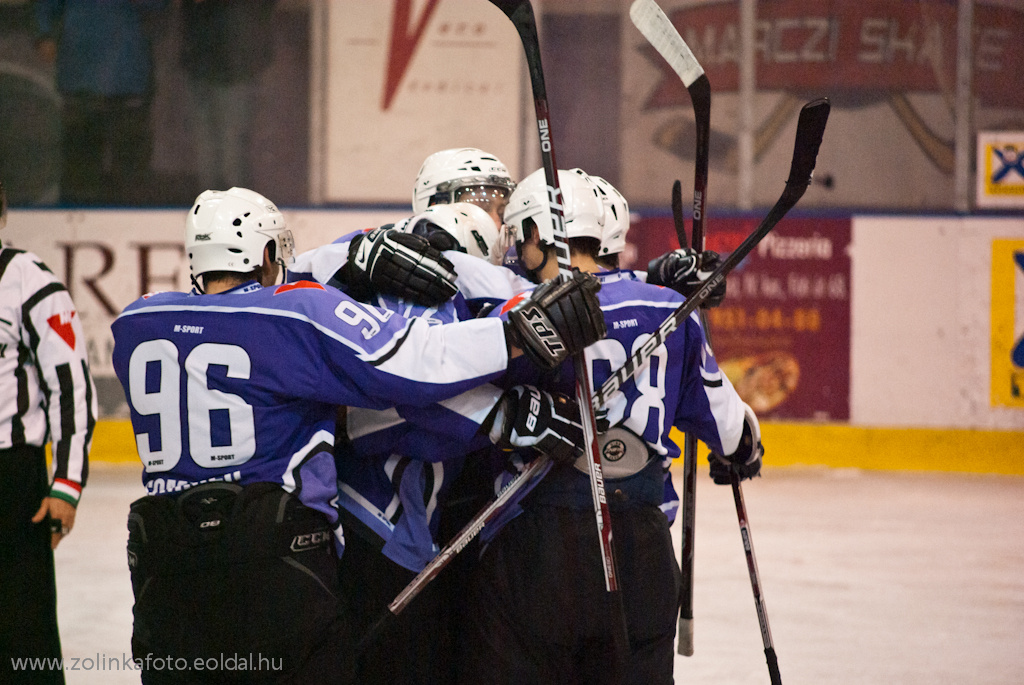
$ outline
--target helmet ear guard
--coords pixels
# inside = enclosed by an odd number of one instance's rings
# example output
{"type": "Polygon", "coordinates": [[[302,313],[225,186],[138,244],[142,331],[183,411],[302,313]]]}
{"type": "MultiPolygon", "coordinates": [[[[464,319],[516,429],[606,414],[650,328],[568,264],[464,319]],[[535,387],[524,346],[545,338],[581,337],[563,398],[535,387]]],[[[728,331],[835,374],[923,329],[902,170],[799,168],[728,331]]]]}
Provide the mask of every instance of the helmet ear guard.
{"type": "Polygon", "coordinates": [[[595,176],[589,176],[595,184],[605,206],[605,229],[601,239],[599,254],[601,256],[621,253],[625,249],[626,241],[626,234],[630,226],[630,216],[628,203],[623,195],[605,179],[595,176]]]}
{"type": "Polygon", "coordinates": [[[226,191],[208,190],[198,196],[186,219],[185,246],[193,282],[207,272],[224,272],[247,273],[263,265],[265,247],[271,242],[270,258],[286,270],[294,260],[294,241],[282,215],[273,203],[260,194],[250,190],[236,187],[226,191]]]}

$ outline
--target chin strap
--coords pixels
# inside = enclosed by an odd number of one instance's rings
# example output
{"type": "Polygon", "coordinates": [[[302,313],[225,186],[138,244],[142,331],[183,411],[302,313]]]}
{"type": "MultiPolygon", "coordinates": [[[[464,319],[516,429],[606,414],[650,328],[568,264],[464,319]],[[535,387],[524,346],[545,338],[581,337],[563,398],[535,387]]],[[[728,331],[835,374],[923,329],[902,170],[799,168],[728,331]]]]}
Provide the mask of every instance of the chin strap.
{"type": "Polygon", "coordinates": [[[281,282],[274,285],[282,285],[288,283],[288,270],[285,264],[283,259],[277,259],[273,260],[278,264],[280,273],[280,278],[281,282]]]}
{"type": "Polygon", "coordinates": [[[546,249],[542,249],[543,258],[541,263],[533,269],[527,268],[523,259],[522,252],[522,243],[517,241],[515,248],[518,264],[529,280],[535,283],[542,283],[543,281],[540,275],[549,260],[549,251],[546,249]]]}

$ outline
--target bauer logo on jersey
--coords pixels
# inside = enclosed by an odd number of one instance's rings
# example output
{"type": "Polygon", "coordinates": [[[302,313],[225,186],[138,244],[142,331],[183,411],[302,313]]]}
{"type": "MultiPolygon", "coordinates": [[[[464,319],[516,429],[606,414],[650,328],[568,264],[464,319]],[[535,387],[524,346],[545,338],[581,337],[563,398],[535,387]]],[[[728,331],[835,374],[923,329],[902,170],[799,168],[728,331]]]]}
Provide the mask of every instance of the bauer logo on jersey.
{"type": "Polygon", "coordinates": [[[47,322],[51,329],[73,350],[76,348],[76,338],[72,321],[78,313],[74,310],[67,312],[62,312],[48,318],[47,322]]]}

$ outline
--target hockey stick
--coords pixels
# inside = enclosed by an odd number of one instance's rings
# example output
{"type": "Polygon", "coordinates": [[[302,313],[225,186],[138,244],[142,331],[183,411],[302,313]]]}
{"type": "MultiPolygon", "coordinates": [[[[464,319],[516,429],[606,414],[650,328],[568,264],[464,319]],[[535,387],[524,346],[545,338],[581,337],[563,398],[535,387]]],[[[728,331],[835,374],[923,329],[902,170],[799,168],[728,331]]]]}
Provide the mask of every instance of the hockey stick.
{"type": "MultiPolygon", "coordinates": [[[[692,243],[693,249],[700,252],[704,251],[709,155],[711,93],[709,81],[701,65],[660,6],[653,0],[635,0],[630,7],[630,17],[637,29],[669,64],[680,78],[690,94],[695,120],[695,156],[692,243]]],[[[680,594],[677,653],[686,656],[693,656],[693,584],[694,566],[697,439],[690,431],[685,434],[683,450],[683,493],[680,510],[682,531],[681,560],[682,582],[680,594]]],[[[673,188],[673,214],[680,247],[687,247],[685,233],[681,225],[681,186],[677,183],[673,188]]],[[[699,315],[710,346],[710,333],[703,310],[699,315]]]]}
{"type": "Polygon", "coordinates": [[[732,269],[750,253],[753,249],[779,222],[803,195],[809,185],[831,105],[826,97],[804,104],[799,117],[794,152],[789,176],[783,193],[758,226],[709,276],[702,287],[690,298],[668,316],[655,333],[616,371],[600,386],[592,399],[593,407],[598,408],[604,406],[611,395],[649,361],[654,352],[706,299],[732,269]]]}
{"type": "MultiPolygon", "coordinates": [[[[709,83],[694,55],[665,14],[653,0],[634,0],[630,13],[634,24],[677,73],[690,93],[695,113],[697,142],[696,151],[693,245],[695,250],[703,251],[707,175],[710,96],[709,83]]],[[[680,605],[678,653],[687,656],[693,655],[693,617],[692,608],[693,592],[696,459],[696,438],[687,432],[684,443],[684,493],[681,510],[683,531],[681,567],[683,571],[680,605]]],[[[781,685],[777,659],[771,639],[766,610],[760,591],[760,583],[738,476],[734,473],[730,479],[735,501],[772,685],[781,685]]],[[[673,188],[673,216],[681,247],[685,247],[685,234],[681,226],[681,190],[678,180],[673,188]]],[[[702,310],[700,315],[708,345],[712,347],[710,330],[702,310]]]]}
{"type": "MultiPolygon", "coordinates": [[[[571,276],[570,254],[559,185],[549,118],[549,111],[541,59],[537,27],[530,0],[489,0],[509,17],[520,36],[525,52],[534,100],[543,165],[548,191],[550,212],[555,246],[560,275],[571,276]]],[[[600,457],[597,447],[594,408],[589,401],[590,375],[584,357],[581,353],[574,360],[576,379],[576,397],[581,409],[586,447],[589,454],[588,469],[594,501],[595,515],[601,546],[606,588],[610,592],[618,592],[618,577],[613,550],[611,520],[605,492],[600,457]]]]}
{"type": "Polygon", "coordinates": [[[710,84],[703,69],[672,23],[654,0],[635,0],[630,7],[630,17],[635,26],[678,75],[689,92],[695,116],[696,132],[694,192],[693,213],[693,247],[697,250],[703,250],[703,242],[709,159],[710,117],[710,107],[711,103],[710,84]]]}
{"type": "Polygon", "coordinates": [[[737,473],[731,471],[731,484],[752,588],[770,679],[771,685],[781,685],[781,678],[776,655],[770,631],[765,603],[761,591],[761,584],[757,566],[739,477],[737,473]]]}
{"type": "MultiPolygon", "coordinates": [[[[692,432],[687,432],[684,437],[683,456],[683,492],[680,505],[681,527],[681,551],[680,555],[681,581],[679,601],[679,613],[677,653],[686,656],[693,656],[693,587],[695,536],[695,519],[696,457],[697,441],[692,432]]],[[[688,245],[682,213],[681,183],[677,180],[673,185],[672,206],[674,224],[680,247],[684,248],[688,245]]]]}
{"type": "MultiPolygon", "coordinates": [[[[605,586],[608,593],[613,642],[616,657],[613,662],[618,669],[623,668],[629,651],[628,629],[623,600],[618,581],[618,571],[614,553],[612,523],[604,485],[601,458],[598,448],[595,409],[590,402],[592,382],[585,356],[582,352],[572,359],[576,380],[576,399],[580,409],[584,436],[584,446],[589,456],[587,463],[597,529],[601,550],[605,586]]],[[[524,47],[534,101],[542,161],[548,193],[554,243],[560,275],[571,277],[572,269],[550,124],[548,103],[542,66],[537,25],[530,0],[490,0],[491,3],[503,11],[513,23],[524,47]]]]}
{"type": "MultiPolygon", "coordinates": [[[[729,270],[735,267],[801,198],[810,182],[830,110],[829,99],[823,98],[806,104],[799,115],[793,159],[785,190],[758,227],[711,275],[697,294],[678,309],[660,326],[658,331],[621,369],[608,379],[593,400],[603,405],[609,395],[646,362],[668,334],[690,315],[704,299],[729,270]]],[[[684,566],[689,563],[689,577],[684,576],[680,608],[678,653],[689,656],[693,653],[692,594],[693,584],[693,510],[686,512],[685,506],[695,507],[696,440],[687,433],[683,457],[692,457],[689,463],[684,462],[686,478],[684,482],[684,524],[683,557],[684,566]]],[[[733,474],[732,481],[755,599],[772,685],[781,685],[776,655],[771,638],[750,539],[738,476],[733,474]]],[[[710,338],[706,323],[702,320],[709,346],[710,338]]]]}

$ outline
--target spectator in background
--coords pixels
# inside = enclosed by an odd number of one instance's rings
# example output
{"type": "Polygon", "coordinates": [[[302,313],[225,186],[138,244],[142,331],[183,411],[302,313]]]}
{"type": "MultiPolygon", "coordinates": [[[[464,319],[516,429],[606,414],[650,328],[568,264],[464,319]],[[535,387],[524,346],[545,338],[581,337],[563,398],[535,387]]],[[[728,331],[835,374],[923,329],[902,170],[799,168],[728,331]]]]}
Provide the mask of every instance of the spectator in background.
{"type": "Polygon", "coordinates": [[[272,20],[275,0],[181,0],[182,34],[182,65],[186,74],[191,129],[194,133],[198,186],[211,188],[252,187],[250,156],[251,134],[257,94],[257,78],[272,63],[274,34],[272,20]]]}
{"type": "Polygon", "coordinates": [[[154,88],[151,44],[146,25],[151,12],[165,8],[169,0],[35,0],[37,50],[44,61],[56,65],[56,85],[63,98],[63,161],[61,201],[66,204],[128,203],[135,204],[145,201],[152,145],[150,106],[154,88]]]}
{"type": "MultiPolygon", "coordinates": [[[[96,414],[96,400],[87,360],[85,338],[75,307],[65,288],[34,254],[0,245],[0,683],[64,683],[62,670],[14,670],[13,658],[60,659],[61,649],[58,628],[53,550],[74,526],[77,504],[87,476],[89,451],[96,414]],[[44,447],[52,441],[54,477],[51,484],[44,447]]],[[[0,230],[6,224],[6,197],[0,180],[0,230]]]]}

